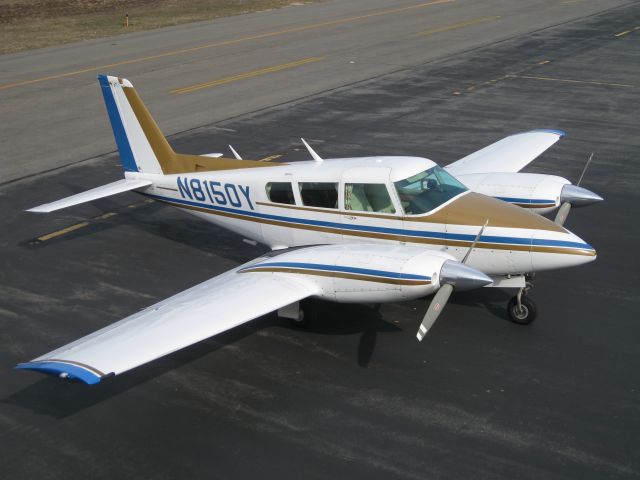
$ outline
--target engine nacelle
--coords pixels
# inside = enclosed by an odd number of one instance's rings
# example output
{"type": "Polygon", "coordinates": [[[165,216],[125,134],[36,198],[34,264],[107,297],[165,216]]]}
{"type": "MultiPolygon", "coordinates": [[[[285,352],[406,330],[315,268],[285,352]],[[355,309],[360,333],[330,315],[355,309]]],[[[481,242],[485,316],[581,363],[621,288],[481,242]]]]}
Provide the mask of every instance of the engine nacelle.
{"type": "Polygon", "coordinates": [[[476,174],[460,175],[456,177],[471,190],[485,195],[494,197],[524,208],[531,209],[537,213],[547,213],[560,206],[563,200],[563,190],[566,185],[573,187],[570,181],[562,177],[551,175],[528,173],[484,173],[476,174]]]}
{"type": "Polygon", "coordinates": [[[278,275],[289,275],[297,281],[306,283],[317,292],[316,297],[343,303],[376,303],[393,302],[420,298],[434,293],[440,286],[441,273],[456,275],[454,266],[461,265],[452,256],[443,253],[405,245],[357,245],[352,244],[314,247],[313,259],[310,260],[308,251],[304,248],[281,253],[259,261],[244,268],[240,272],[263,272],[278,275]],[[444,262],[449,262],[447,267],[443,268],[444,262]]]}

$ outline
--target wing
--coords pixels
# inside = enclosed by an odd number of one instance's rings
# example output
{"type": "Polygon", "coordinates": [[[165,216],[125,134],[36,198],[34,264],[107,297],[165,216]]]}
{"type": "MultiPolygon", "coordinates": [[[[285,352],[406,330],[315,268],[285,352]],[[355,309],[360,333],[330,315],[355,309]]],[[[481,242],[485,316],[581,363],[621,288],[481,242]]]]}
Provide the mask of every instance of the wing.
{"type": "Polygon", "coordinates": [[[16,368],[38,371],[91,384],[98,383],[103,377],[118,374],[222,332],[317,293],[314,286],[272,274],[239,272],[246,264],[175,295],[107,327],[29,362],[20,364],[16,368]]]}
{"type": "Polygon", "coordinates": [[[535,130],[512,135],[473,153],[445,167],[447,171],[455,176],[459,175],[479,173],[512,172],[518,172],[554,144],[565,135],[563,131],[557,130],[535,130]]]}

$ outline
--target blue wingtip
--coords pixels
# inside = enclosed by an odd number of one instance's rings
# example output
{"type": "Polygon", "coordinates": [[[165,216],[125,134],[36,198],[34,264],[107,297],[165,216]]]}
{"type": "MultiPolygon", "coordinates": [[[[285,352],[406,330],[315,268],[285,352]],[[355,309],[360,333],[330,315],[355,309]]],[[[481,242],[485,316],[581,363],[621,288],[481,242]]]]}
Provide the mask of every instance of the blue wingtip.
{"type": "Polygon", "coordinates": [[[100,376],[82,367],[75,365],[57,361],[38,361],[18,364],[14,369],[35,371],[60,378],[71,380],[76,380],[91,385],[99,383],[101,379],[100,376]]]}
{"type": "Polygon", "coordinates": [[[561,138],[565,136],[566,134],[564,131],[555,129],[534,129],[536,130],[532,130],[532,132],[542,132],[555,134],[559,136],[561,138]]]}

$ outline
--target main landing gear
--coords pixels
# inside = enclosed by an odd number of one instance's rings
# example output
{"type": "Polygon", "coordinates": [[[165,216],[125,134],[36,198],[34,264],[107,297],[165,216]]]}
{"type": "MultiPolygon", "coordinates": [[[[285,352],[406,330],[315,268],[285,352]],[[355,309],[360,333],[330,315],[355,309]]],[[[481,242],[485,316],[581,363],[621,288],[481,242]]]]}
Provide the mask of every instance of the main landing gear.
{"type": "Polygon", "coordinates": [[[519,289],[517,295],[511,298],[508,304],[507,309],[510,319],[515,323],[523,325],[527,325],[533,322],[537,315],[537,306],[528,295],[529,290],[533,287],[533,284],[527,280],[524,287],[519,289]]]}
{"type": "Polygon", "coordinates": [[[304,329],[311,323],[317,320],[318,316],[318,310],[316,302],[312,299],[306,299],[281,308],[277,312],[277,317],[290,320],[292,325],[297,328],[304,329]]]}

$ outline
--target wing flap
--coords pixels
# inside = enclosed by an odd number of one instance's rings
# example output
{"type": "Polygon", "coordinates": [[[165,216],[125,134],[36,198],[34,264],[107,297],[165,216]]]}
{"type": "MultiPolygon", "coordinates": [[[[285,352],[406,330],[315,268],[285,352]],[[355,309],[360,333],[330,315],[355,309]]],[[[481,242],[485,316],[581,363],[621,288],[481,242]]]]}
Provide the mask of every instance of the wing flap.
{"type": "Polygon", "coordinates": [[[118,374],[242,324],[275,310],[315,294],[316,287],[275,274],[261,273],[237,273],[244,265],[186,290],[111,325],[31,361],[18,365],[19,369],[35,370],[65,378],[76,379],[90,384],[99,382],[102,377],[118,374]]]}
{"type": "Polygon", "coordinates": [[[117,181],[77,194],[49,203],[38,206],[27,210],[28,212],[43,213],[47,213],[94,200],[121,193],[146,187],[153,183],[147,180],[122,179],[117,181]]]}
{"type": "Polygon", "coordinates": [[[480,173],[518,172],[553,145],[564,136],[564,132],[557,130],[535,130],[512,135],[490,145],[467,156],[445,167],[448,172],[455,176],[480,173]]]}

